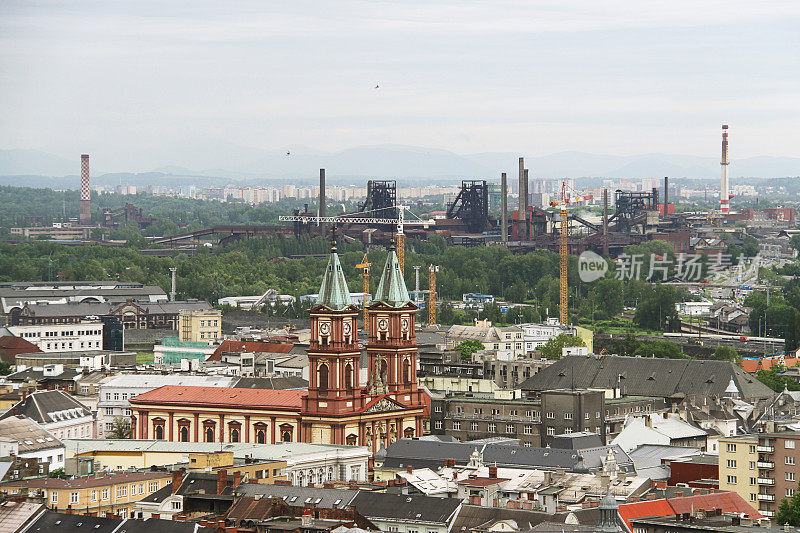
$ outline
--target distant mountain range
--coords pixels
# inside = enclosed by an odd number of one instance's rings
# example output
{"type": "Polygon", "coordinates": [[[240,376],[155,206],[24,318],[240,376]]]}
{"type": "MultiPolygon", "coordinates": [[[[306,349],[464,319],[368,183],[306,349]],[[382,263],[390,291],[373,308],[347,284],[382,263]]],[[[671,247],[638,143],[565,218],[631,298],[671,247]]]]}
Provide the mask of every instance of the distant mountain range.
{"type": "MultiPolygon", "coordinates": [[[[242,147],[235,151],[238,157],[231,157],[229,150],[220,155],[204,153],[196,159],[204,165],[192,165],[191,151],[181,150],[181,161],[152,165],[152,172],[139,173],[123,172],[108,175],[93,167],[93,184],[111,186],[121,182],[139,185],[164,184],[163,176],[170,176],[169,183],[176,181],[187,184],[208,185],[243,180],[256,183],[274,180],[297,180],[309,182],[317,177],[319,168],[325,168],[332,182],[350,181],[358,182],[366,178],[385,178],[413,182],[482,178],[497,179],[501,172],[507,172],[512,180],[517,173],[518,153],[485,153],[462,155],[445,150],[399,145],[377,145],[358,147],[330,153],[299,147],[281,150],[264,150],[242,147]]],[[[715,179],[719,174],[719,162],[716,158],[665,154],[648,154],[620,156],[574,152],[562,152],[544,156],[526,158],[526,167],[531,168],[531,178],[647,178],[658,177],[715,179]]],[[[49,186],[59,188],[78,187],[79,155],[72,160],[53,154],[35,150],[0,150],[0,184],[20,184],[19,176],[26,176],[25,183],[30,186],[49,186]]],[[[800,176],[800,158],[762,156],[735,160],[730,167],[730,177],[763,178],[800,176]]]]}

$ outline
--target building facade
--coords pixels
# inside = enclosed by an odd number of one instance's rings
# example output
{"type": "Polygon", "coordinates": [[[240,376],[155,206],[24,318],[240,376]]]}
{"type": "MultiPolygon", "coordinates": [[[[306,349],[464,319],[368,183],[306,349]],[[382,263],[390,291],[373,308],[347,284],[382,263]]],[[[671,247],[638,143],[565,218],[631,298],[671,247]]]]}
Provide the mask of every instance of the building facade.
{"type": "Polygon", "coordinates": [[[99,321],[91,321],[87,320],[74,324],[57,324],[39,325],[11,326],[7,329],[15,335],[24,339],[35,345],[43,352],[99,350],[103,349],[103,323],[99,321]]]}
{"type": "Polygon", "coordinates": [[[181,341],[198,342],[215,342],[222,338],[222,311],[214,309],[206,309],[202,310],[181,310],[179,313],[178,330],[179,334],[178,336],[181,341]]]}

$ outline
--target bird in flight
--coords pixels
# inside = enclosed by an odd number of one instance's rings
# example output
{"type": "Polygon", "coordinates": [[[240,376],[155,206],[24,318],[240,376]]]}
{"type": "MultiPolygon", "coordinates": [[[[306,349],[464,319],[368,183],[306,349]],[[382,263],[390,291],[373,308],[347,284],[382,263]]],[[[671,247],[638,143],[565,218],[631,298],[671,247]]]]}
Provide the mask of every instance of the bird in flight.
{"type": "Polygon", "coordinates": [[[287,151],[286,154],[287,156],[290,155],[290,151],[287,151]]]}
{"type": "Polygon", "coordinates": [[[378,83],[377,85],[376,83],[375,89],[378,89],[379,87],[378,83]]]}

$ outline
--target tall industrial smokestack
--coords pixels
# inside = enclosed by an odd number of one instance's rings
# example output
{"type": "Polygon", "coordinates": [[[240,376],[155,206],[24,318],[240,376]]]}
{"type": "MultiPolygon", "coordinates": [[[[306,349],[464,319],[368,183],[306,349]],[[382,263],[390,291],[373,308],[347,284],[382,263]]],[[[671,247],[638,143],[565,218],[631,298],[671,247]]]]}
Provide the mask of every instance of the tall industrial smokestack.
{"type": "Polygon", "coordinates": [[[669,179],[666,175],[664,178],[664,215],[668,215],[668,210],[667,206],[669,198],[668,188],[669,186],[669,179]]]}
{"type": "Polygon", "coordinates": [[[171,282],[170,301],[175,301],[176,295],[176,272],[177,268],[173,267],[169,268],[169,269],[171,273],[171,282]]]}
{"type": "Polygon", "coordinates": [[[526,199],[525,194],[526,190],[525,181],[524,158],[520,156],[519,161],[519,170],[518,168],[519,176],[519,183],[518,187],[519,191],[519,202],[520,220],[523,220],[526,207],[526,199]]]}
{"type": "Polygon", "coordinates": [[[81,180],[80,203],[80,208],[79,223],[82,225],[91,225],[91,197],[90,182],[89,159],[89,154],[81,154],[81,180]]]}
{"type": "Polygon", "coordinates": [[[531,237],[530,232],[530,225],[528,224],[527,217],[529,194],[529,169],[524,169],[524,210],[525,232],[525,236],[527,240],[531,237]]]}
{"type": "MultiPolygon", "coordinates": [[[[319,217],[326,217],[326,196],[325,173],[325,168],[320,169],[319,180],[319,217]]],[[[321,225],[324,233],[325,224],[323,222],[321,225]]]]}
{"type": "Polygon", "coordinates": [[[507,202],[508,196],[507,175],[504,171],[501,175],[501,239],[503,243],[508,242],[508,235],[507,202]]]}
{"type": "Polygon", "coordinates": [[[603,218],[602,222],[603,238],[603,255],[609,258],[608,228],[608,190],[604,188],[603,191],[603,218]]]}
{"type": "Polygon", "coordinates": [[[728,155],[728,125],[724,124],[722,127],[722,144],[721,167],[720,201],[720,209],[721,213],[725,214],[729,212],[729,202],[730,196],[729,192],[728,175],[729,156],[728,155]]]}

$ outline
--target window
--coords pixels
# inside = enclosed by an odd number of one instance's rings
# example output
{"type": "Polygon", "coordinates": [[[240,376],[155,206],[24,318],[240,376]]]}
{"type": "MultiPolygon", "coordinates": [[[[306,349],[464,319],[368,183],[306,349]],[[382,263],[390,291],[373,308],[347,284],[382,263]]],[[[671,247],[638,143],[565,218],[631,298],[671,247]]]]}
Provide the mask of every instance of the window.
{"type": "Polygon", "coordinates": [[[97,500],[97,492],[96,490],[92,490],[90,494],[91,503],[92,502],[96,502],[97,500]]]}
{"type": "Polygon", "coordinates": [[[78,492],[71,492],[70,495],[70,504],[77,504],[78,502],[78,492]]]}
{"type": "Polygon", "coordinates": [[[784,441],[785,445],[785,449],[795,449],[795,441],[793,440],[786,440],[784,441]]]}
{"type": "Polygon", "coordinates": [[[753,477],[751,477],[750,480],[750,485],[756,485],[757,483],[757,478],[753,477]]]}
{"type": "Polygon", "coordinates": [[[525,416],[528,417],[532,417],[532,412],[533,411],[529,410],[525,412],[525,416]]]}
{"type": "Polygon", "coordinates": [[[524,428],[524,433],[525,435],[529,435],[533,434],[533,427],[529,425],[526,425],[524,428]]]}
{"type": "Polygon", "coordinates": [[[730,484],[737,484],[737,476],[728,475],[727,478],[727,483],[730,484]]]}
{"type": "Polygon", "coordinates": [[[726,445],[726,451],[729,452],[736,452],[736,444],[728,443],[726,445]]]}
{"type": "Polygon", "coordinates": [[[454,421],[453,424],[453,430],[459,430],[461,429],[461,425],[460,421],[454,421]]]}
{"type": "Polygon", "coordinates": [[[107,489],[102,489],[101,495],[101,499],[104,500],[104,501],[109,499],[109,489],[105,488],[107,489]]]}
{"type": "Polygon", "coordinates": [[[173,501],[172,504],[172,509],[175,510],[180,510],[181,508],[181,502],[179,501],[173,501]]]}
{"type": "Polygon", "coordinates": [[[737,464],[736,460],[734,460],[728,459],[726,462],[728,468],[736,468],[737,466],[737,464]]]}
{"type": "Polygon", "coordinates": [[[585,418],[586,420],[590,420],[590,413],[588,412],[586,413],[585,414],[585,418]]]}
{"type": "Polygon", "coordinates": [[[437,405],[434,407],[434,411],[438,413],[441,413],[442,411],[442,407],[441,405],[437,405]]]}
{"type": "Polygon", "coordinates": [[[597,411],[596,414],[596,419],[600,419],[601,414],[600,411],[597,411]]]}
{"type": "Polygon", "coordinates": [[[514,425],[512,424],[507,424],[506,429],[506,433],[514,433],[515,431],[514,425]]]}
{"type": "Polygon", "coordinates": [[[794,465],[795,463],[795,458],[792,456],[785,456],[785,464],[788,465],[794,465]]]}
{"type": "Polygon", "coordinates": [[[54,491],[52,492],[51,493],[51,501],[54,505],[55,504],[58,502],[58,493],[54,491]]]}
{"type": "Polygon", "coordinates": [[[750,445],[749,448],[749,453],[751,454],[755,454],[756,452],[756,446],[754,445],[750,445]]]}
{"type": "Polygon", "coordinates": [[[157,491],[158,489],[158,482],[150,482],[148,485],[148,489],[150,493],[157,491]]]}
{"type": "Polygon", "coordinates": [[[119,396],[120,396],[119,393],[115,392],[113,395],[113,397],[114,401],[118,401],[120,399],[119,396]]]}
{"type": "Polygon", "coordinates": [[[564,414],[564,419],[567,420],[572,420],[572,413],[567,412],[567,413],[564,414]]]}
{"type": "Polygon", "coordinates": [[[547,434],[548,436],[552,436],[555,435],[555,428],[553,427],[548,427],[547,430],[547,434]]]}
{"type": "Polygon", "coordinates": [[[547,418],[550,419],[554,419],[555,417],[555,416],[554,412],[548,412],[547,414],[547,418]]]}
{"type": "Polygon", "coordinates": [[[434,424],[434,429],[442,429],[442,421],[435,421],[434,424]]]}
{"type": "Polygon", "coordinates": [[[785,494],[787,498],[793,497],[794,495],[795,489],[790,488],[786,488],[785,490],[785,494]]]}
{"type": "Polygon", "coordinates": [[[755,502],[757,499],[757,494],[753,493],[750,493],[750,500],[751,502],[755,502]]]}
{"type": "Polygon", "coordinates": [[[752,461],[750,461],[749,464],[749,469],[754,470],[756,467],[756,462],[752,461]]]}
{"type": "Polygon", "coordinates": [[[117,486],[117,496],[118,498],[127,496],[127,486],[125,485],[120,485],[122,486],[117,486]]]}
{"type": "Polygon", "coordinates": [[[472,422],[470,427],[471,431],[478,431],[478,423],[476,422],[472,422]]]}
{"type": "Polygon", "coordinates": [[[488,430],[488,432],[492,433],[496,432],[496,423],[489,423],[487,428],[488,430]]]}
{"type": "Polygon", "coordinates": [[[788,481],[795,481],[795,476],[794,472],[785,472],[785,480],[788,481]]]}

